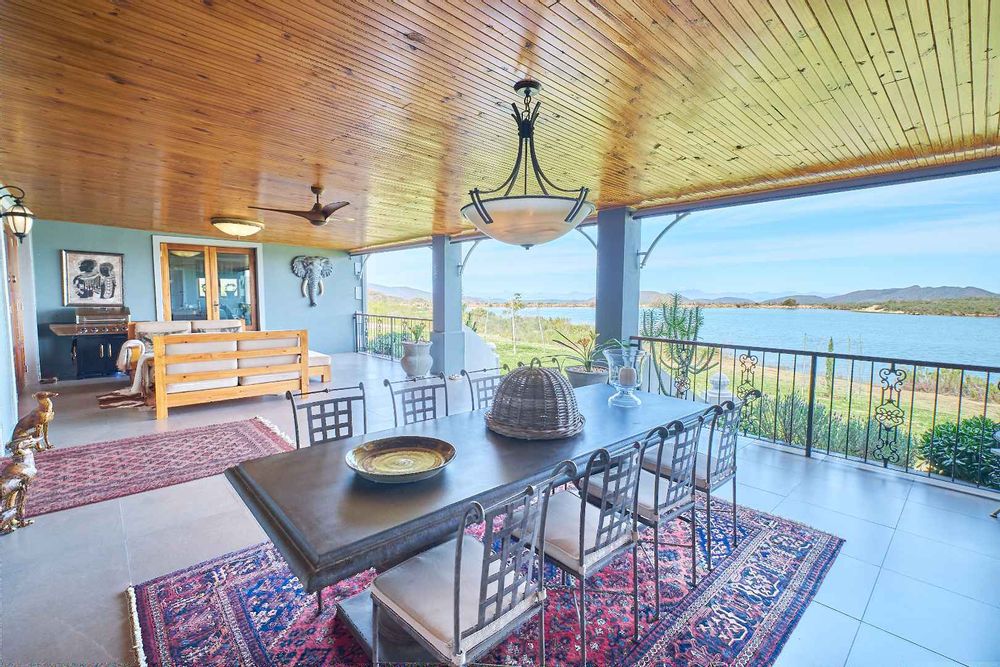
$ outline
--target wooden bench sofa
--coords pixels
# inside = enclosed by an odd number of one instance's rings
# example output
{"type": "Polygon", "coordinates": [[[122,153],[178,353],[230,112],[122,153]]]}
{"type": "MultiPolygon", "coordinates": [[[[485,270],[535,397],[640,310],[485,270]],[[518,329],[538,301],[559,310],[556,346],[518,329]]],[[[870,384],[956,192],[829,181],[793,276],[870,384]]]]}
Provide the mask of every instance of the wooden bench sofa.
{"type": "Polygon", "coordinates": [[[153,380],[157,420],[166,418],[169,408],[253,396],[282,394],[286,391],[308,391],[310,368],[309,363],[308,334],[306,330],[254,331],[164,334],[153,337],[153,380]]]}

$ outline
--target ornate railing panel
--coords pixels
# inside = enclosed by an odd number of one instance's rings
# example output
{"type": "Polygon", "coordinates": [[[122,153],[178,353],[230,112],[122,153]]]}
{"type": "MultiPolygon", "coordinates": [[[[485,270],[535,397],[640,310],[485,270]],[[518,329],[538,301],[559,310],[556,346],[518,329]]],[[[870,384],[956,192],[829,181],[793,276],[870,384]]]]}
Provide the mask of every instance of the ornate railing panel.
{"type": "Polygon", "coordinates": [[[819,453],[952,482],[1000,491],[1000,453],[994,452],[1000,441],[1000,367],[980,366],[908,359],[634,336],[652,357],[645,371],[644,387],[659,393],[713,403],[733,398],[746,399],[741,429],[748,436],[801,449],[808,457],[819,453]],[[712,363],[693,370],[685,361],[695,358],[712,359],[712,363]],[[760,397],[749,394],[756,388],[760,397]]]}

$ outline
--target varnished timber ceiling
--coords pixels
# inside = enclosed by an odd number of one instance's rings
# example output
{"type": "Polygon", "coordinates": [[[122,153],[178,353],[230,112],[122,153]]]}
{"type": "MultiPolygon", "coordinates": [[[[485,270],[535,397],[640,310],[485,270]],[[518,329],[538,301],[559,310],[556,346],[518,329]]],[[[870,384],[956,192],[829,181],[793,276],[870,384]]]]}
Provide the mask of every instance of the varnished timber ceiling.
{"type": "Polygon", "coordinates": [[[346,199],[353,203],[323,229],[277,213],[263,213],[265,241],[347,249],[465,229],[458,213],[471,187],[496,185],[507,175],[516,141],[509,108],[512,82],[527,75],[543,81],[543,112],[536,131],[541,160],[549,176],[568,187],[590,186],[598,207],[688,202],[859,176],[874,176],[1000,156],[1000,0],[544,0],[431,0],[424,2],[243,0],[0,0],[0,181],[23,186],[38,217],[188,234],[215,234],[207,220],[213,214],[247,214],[247,204],[308,209],[312,182],[327,186],[323,201],[346,199]]]}

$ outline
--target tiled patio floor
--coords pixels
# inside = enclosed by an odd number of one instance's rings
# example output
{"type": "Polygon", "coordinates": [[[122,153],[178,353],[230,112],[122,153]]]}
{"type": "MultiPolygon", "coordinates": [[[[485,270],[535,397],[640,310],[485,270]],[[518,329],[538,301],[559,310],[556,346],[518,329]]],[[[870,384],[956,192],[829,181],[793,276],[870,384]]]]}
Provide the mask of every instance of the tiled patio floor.
{"type": "MultiPolygon", "coordinates": [[[[987,516],[998,503],[826,459],[808,459],[747,441],[740,449],[738,502],[809,524],[847,539],[842,552],[778,660],[782,666],[845,665],[1000,664],[1000,522],[987,516]]],[[[0,539],[0,663],[132,663],[131,639],[124,590],[130,585],[266,539],[224,477],[219,476],[43,516],[33,526],[0,539]]],[[[93,395],[110,389],[107,381],[60,384],[52,441],[59,447],[261,415],[291,434],[291,416],[286,400],[274,397],[233,401],[209,406],[176,409],[165,422],[156,422],[151,412],[132,410],[98,411],[93,395]]],[[[392,414],[381,379],[403,376],[397,364],[346,353],[333,357],[336,386],[364,381],[369,392],[370,430],[392,426],[392,414]]],[[[469,409],[464,384],[450,394],[458,409],[469,409]]]]}

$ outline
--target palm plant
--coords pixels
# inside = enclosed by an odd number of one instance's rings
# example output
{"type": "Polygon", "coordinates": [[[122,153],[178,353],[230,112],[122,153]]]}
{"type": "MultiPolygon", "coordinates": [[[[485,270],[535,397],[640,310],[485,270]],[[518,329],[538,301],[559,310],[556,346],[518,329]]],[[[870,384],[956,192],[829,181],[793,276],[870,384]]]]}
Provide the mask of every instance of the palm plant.
{"type": "Polygon", "coordinates": [[[571,339],[559,330],[554,331],[557,336],[552,341],[568,351],[557,356],[583,368],[587,372],[593,372],[595,363],[600,357],[601,352],[612,345],[612,343],[598,343],[598,334],[594,329],[590,329],[587,333],[577,340],[571,339]]]}

